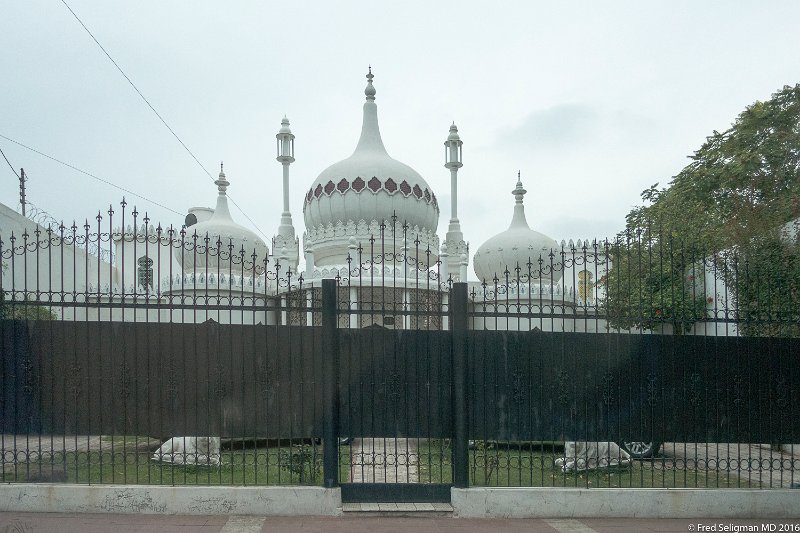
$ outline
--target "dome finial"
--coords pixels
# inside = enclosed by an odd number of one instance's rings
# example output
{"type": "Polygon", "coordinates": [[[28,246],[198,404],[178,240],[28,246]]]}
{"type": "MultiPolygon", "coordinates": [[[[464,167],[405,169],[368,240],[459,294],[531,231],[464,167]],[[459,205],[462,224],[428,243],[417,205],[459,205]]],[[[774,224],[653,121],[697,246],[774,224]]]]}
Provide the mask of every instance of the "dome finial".
{"type": "Polygon", "coordinates": [[[523,187],[521,180],[521,171],[518,171],[518,178],[515,189],[512,192],[515,198],[516,204],[522,204],[524,196],[527,191],[523,187]]]}
{"type": "Polygon", "coordinates": [[[220,162],[220,171],[218,179],[214,183],[218,186],[219,196],[225,196],[227,187],[231,184],[229,182],[226,178],[224,171],[224,162],[220,162]]]}
{"type": "Polygon", "coordinates": [[[371,71],[371,64],[368,69],[368,73],[366,77],[368,81],[367,87],[365,89],[365,93],[367,101],[374,101],[376,92],[375,88],[374,88],[372,80],[373,80],[374,76],[371,71]]]}

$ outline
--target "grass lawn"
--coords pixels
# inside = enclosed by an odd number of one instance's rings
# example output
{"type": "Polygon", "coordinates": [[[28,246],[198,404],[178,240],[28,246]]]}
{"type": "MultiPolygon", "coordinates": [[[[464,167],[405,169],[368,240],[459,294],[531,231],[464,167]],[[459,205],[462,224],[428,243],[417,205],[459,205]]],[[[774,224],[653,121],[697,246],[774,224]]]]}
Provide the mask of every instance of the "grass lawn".
{"type": "MultiPolygon", "coordinates": [[[[151,461],[152,451],[159,441],[143,437],[102,437],[99,450],[43,452],[36,460],[11,462],[7,457],[2,465],[2,482],[60,482],[88,484],[208,485],[322,485],[323,445],[308,442],[267,446],[262,442],[254,446],[233,446],[223,450],[220,466],[187,466],[151,461]]],[[[506,446],[495,444],[480,444],[469,452],[470,484],[474,486],[626,488],[711,487],[758,487],[757,483],[749,482],[730,471],[693,469],[667,456],[647,461],[633,461],[630,465],[580,472],[564,472],[553,463],[564,451],[548,443],[518,444],[506,446]]],[[[425,483],[452,483],[451,450],[449,440],[422,440],[417,444],[419,481],[425,483]]],[[[346,446],[340,448],[340,480],[347,483],[350,458],[346,446]]]]}
{"type": "MultiPolygon", "coordinates": [[[[525,487],[650,488],[687,488],[755,486],[742,481],[735,473],[722,471],[685,468],[679,463],[674,464],[672,459],[663,457],[642,461],[633,461],[629,465],[579,472],[564,472],[554,464],[556,458],[563,457],[563,450],[548,444],[532,444],[506,446],[494,445],[480,445],[469,451],[470,481],[471,486],[525,487]]],[[[448,441],[432,440],[420,445],[419,456],[446,457],[448,461],[441,465],[436,461],[420,463],[421,478],[452,480],[452,466],[450,462],[450,450],[448,441]]]]}
{"type": "Polygon", "coordinates": [[[152,452],[139,449],[117,446],[100,451],[58,452],[43,455],[39,461],[3,465],[2,482],[62,482],[88,484],[209,485],[322,485],[322,448],[318,445],[303,444],[291,446],[250,448],[222,451],[220,466],[175,465],[151,460],[152,452]]]}

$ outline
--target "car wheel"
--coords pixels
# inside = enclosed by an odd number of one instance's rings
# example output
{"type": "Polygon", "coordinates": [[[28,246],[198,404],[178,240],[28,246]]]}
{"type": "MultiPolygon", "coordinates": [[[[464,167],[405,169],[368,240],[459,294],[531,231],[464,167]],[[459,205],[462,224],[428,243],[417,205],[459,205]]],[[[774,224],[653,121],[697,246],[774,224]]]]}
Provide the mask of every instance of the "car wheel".
{"type": "Polygon", "coordinates": [[[654,457],[660,449],[661,443],[657,442],[648,442],[635,441],[631,442],[620,442],[619,445],[623,449],[633,458],[638,459],[642,459],[654,457]]]}

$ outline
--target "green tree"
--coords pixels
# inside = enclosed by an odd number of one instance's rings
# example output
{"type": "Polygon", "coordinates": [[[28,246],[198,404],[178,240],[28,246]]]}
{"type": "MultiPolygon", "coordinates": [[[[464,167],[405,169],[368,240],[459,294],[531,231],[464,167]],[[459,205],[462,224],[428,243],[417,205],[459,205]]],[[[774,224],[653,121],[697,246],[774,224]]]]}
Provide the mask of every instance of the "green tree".
{"type": "Polygon", "coordinates": [[[678,333],[703,316],[699,311],[701,296],[696,283],[687,283],[696,265],[710,260],[731,289],[746,332],[750,334],[792,334],[792,328],[774,326],[798,317],[800,278],[797,274],[797,243],[778,234],[780,228],[800,215],[800,89],[799,85],[784,87],[765,102],[756,101],[742,112],[730,128],[722,133],[715,131],[691,158],[691,162],[663,189],[655,185],[641,193],[645,204],[635,208],[626,216],[626,229],[620,236],[611,255],[615,265],[608,277],[607,308],[613,326],[650,328],[654,323],[667,321],[674,324],[678,333]]]}
{"type": "Polygon", "coordinates": [[[687,331],[693,323],[705,317],[705,294],[696,290],[692,278],[699,258],[686,243],[646,230],[619,236],[609,249],[613,267],[602,281],[606,287],[607,297],[605,307],[611,327],[624,329],[637,328],[662,331],[662,326],[669,325],[675,334],[681,334],[687,331]]]}

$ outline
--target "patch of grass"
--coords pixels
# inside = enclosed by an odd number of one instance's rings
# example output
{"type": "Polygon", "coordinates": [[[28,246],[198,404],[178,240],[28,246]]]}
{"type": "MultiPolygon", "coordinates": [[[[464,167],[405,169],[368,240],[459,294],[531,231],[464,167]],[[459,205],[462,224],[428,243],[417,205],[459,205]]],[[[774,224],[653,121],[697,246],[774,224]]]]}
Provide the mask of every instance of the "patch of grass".
{"type": "Polygon", "coordinates": [[[221,455],[221,466],[177,465],[152,461],[150,452],[126,451],[115,447],[115,451],[57,452],[34,462],[3,465],[2,482],[61,482],[87,484],[207,485],[322,485],[322,447],[313,445],[295,445],[276,448],[255,448],[225,451],[221,455]]]}
{"type": "MultiPolygon", "coordinates": [[[[577,472],[563,472],[554,462],[564,454],[548,444],[505,446],[480,444],[469,451],[470,481],[471,486],[527,487],[637,488],[654,488],[695,487],[699,488],[756,487],[754,483],[741,479],[734,473],[716,470],[705,470],[689,468],[670,458],[662,457],[647,461],[633,461],[627,465],[577,472]]],[[[447,457],[445,464],[420,462],[421,478],[452,479],[452,468],[449,441],[433,440],[420,444],[420,456],[447,457]]]]}
{"type": "MultiPolygon", "coordinates": [[[[322,468],[322,444],[309,441],[299,444],[282,443],[268,446],[263,442],[247,446],[243,443],[222,452],[220,466],[185,466],[151,461],[154,440],[143,437],[103,437],[98,451],[44,452],[34,460],[2,463],[2,482],[59,482],[89,484],[210,485],[320,485],[324,483],[322,468]]],[[[479,442],[469,453],[470,484],[474,486],[622,488],[650,488],[686,487],[711,488],[760,487],[759,483],[725,470],[693,468],[674,458],[659,457],[649,461],[634,461],[628,465],[580,472],[564,472],[553,463],[564,451],[551,443],[513,443],[505,445],[479,442]]],[[[452,483],[451,445],[448,439],[420,439],[417,446],[419,481],[425,483],[452,483]]],[[[349,446],[339,446],[340,481],[347,483],[351,459],[349,446]]]]}

